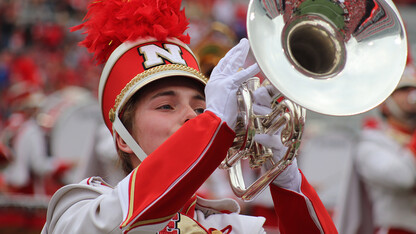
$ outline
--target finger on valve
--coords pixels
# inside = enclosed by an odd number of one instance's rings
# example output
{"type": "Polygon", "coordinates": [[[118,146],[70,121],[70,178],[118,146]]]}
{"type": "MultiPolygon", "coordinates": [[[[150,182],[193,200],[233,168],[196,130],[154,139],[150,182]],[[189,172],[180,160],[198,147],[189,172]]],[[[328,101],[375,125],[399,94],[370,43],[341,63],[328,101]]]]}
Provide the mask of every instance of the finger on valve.
{"type": "Polygon", "coordinates": [[[247,39],[242,39],[239,44],[229,51],[214,69],[208,82],[205,88],[206,102],[206,110],[211,111],[224,121],[230,128],[234,130],[236,121],[236,114],[238,111],[237,100],[237,96],[236,94],[238,89],[243,82],[257,74],[259,71],[258,65],[254,64],[247,68],[242,70],[239,69],[244,65],[250,48],[247,39]]]}

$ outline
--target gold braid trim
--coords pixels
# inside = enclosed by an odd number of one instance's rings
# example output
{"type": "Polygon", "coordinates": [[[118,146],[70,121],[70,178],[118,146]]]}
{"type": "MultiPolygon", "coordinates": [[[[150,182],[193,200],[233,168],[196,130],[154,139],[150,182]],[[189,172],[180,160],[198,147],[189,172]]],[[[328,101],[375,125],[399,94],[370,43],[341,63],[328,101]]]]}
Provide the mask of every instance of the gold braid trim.
{"type": "Polygon", "coordinates": [[[127,92],[129,90],[139,82],[147,77],[155,74],[160,72],[172,70],[178,70],[190,73],[200,80],[206,84],[208,80],[202,73],[193,68],[184,65],[178,64],[166,64],[168,65],[163,65],[152,68],[141,73],[135,76],[122,90],[119,95],[117,95],[115,102],[115,104],[111,110],[109,112],[109,118],[111,122],[114,122],[115,118],[115,112],[118,106],[120,105],[121,101],[127,92]]]}
{"type": "MultiPolygon", "coordinates": [[[[137,221],[139,222],[133,223],[129,228],[128,226],[127,231],[131,231],[130,230],[135,228],[139,226],[150,224],[154,224],[167,221],[173,218],[176,214],[175,212],[175,214],[167,216],[167,217],[153,219],[151,220],[137,221]]],[[[128,224],[123,225],[125,226],[128,224]]]]}

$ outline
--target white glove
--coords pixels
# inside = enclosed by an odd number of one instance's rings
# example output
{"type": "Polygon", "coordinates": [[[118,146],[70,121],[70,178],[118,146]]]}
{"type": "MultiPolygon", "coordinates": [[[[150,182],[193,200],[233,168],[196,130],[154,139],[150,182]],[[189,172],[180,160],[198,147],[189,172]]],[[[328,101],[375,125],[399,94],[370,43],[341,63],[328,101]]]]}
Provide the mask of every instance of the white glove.
{"type": "Polygon", "coordinates": [[[265,115],[270,113],[271,111],[271,104],[273,100],[279,93],[277,89],[270,85],[266,86],[262,86],[257,89],[253,92],[253,110],[255,114],[260,115],[265,115]]]}
{"type": "MultiPolygon", "coordinates": [[[[279,175],[275,179],[272,183],[280,187],[298,192],[300,192],[301,179],[301,175],[298,169],[296,157],[289,166],[279,175]]],[[[281,141],[281,128],[279,131],[273,135],[263,134],[256,134],[253,139],[260,144],[267,147],[271,148],[273,153],[273,160],[276,162],[280,160],[283,157],[287,150],[287,147],[284,146],[281,141]]],[[[271,93],[274,97],[275,90],[269,87],[260,87],[253,93],[254,99],[253,110],[255,114],[261,115],[265,115],[271,112],[270,106],[273,99],[271,93]]]]}
{"type": "Polygon", "coordinates": [[[250,47],[247,39],[242,39],[239,44],[233,48],[224,56],[213,70],[209,80],[205,88],[206,102],[206,109],[212,112],[224,121],[225,121],[230,128],[234,130],[236,122],[236,118],[238,109],[236,93],[239,87],[243,82],[257,74],[260,70],[257,64],[254,64],[247,68],[240,70],[243,66],[246,60],[250,47]]]}

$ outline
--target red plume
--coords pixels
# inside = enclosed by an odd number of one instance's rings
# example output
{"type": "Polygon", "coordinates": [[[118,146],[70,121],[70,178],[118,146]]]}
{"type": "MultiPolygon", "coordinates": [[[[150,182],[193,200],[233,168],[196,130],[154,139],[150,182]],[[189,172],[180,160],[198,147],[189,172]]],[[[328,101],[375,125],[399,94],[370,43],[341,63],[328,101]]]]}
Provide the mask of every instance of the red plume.
{"type": "Polygon", "coordinates": [[[169,37],[176,38],[189,45],[190,38],[188,34],[184,35],[185,30],[188,28],[189,23],[184,11],[180,9],[181,7],[181,0],[103,0],[93,2],[89,5],[87,14],[84,19],[82,24],[71,28],[71,31],[84,29],[87,36],[80,44],[86,47],[90,53],[94,53],[94,56],[98,63],[104,63],[115,49],[124,42],[131,41],[146,37],[153,37],[158,40],[162,41],[169,37]]]}

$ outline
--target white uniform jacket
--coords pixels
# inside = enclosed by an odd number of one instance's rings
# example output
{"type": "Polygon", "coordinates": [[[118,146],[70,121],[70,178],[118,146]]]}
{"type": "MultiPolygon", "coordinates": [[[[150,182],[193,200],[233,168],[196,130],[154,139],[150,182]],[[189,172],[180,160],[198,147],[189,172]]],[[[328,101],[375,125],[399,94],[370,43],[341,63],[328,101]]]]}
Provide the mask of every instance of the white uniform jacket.
{"type": "Polygon", "coordinates": [[[355,165],[360,176],[364,183],[372,205],[373,213],[374,225],[379,228],[390,228],[394,227],[413,232],[416,232],[416,157],[407,147],[410,141],[411,135],[400,131],[389,126],[382,126],[375,128],[363,129],[362,138],[358,146],[357,153],[355,160],[355,165]]]}
{"type": "MultiPolygon", "coordinates": [[[[53,161],[47,157],[47,145],[45,136],[42,130],[33,118],[29,118],[19,128],[13,143],[13,147],[14,151],[13,156],[14,157],[10,164],[6,169],[4,173],[6,182],[9,185],[15,187],[23,187],[29,185],[31,178],[31,174],[35,174],[35,182],[40,182],[43,175],[47,174],[53,171],[53,161]]],[[[38,192],[42,193],[43,188],[38,192]]]]}
{"type": "MultiPolygon", "coordinates": [[[[62,188],[52,197],[48,208],[47,221],[41,233],[90,233],[180,233],[228,233],[263,233],[264,218],[246,216],[238,214],[239,208],[236,202],[230,200],[210,201],[198,198],[194,194],[201,185],[218,166],[225,156],[228,149],[231,145],[235,135],[233,131],[213,113],[208,111],[189,121],[146,159],[114,188],[106,185],[101,179],[93,177],[76,185],[69,185],[62,188]]],[[[337,233],[336,229],[324,207],[313,189],[303,176],[300,194],[271,185],[271,190],[282,233],[337,233]]]]}

